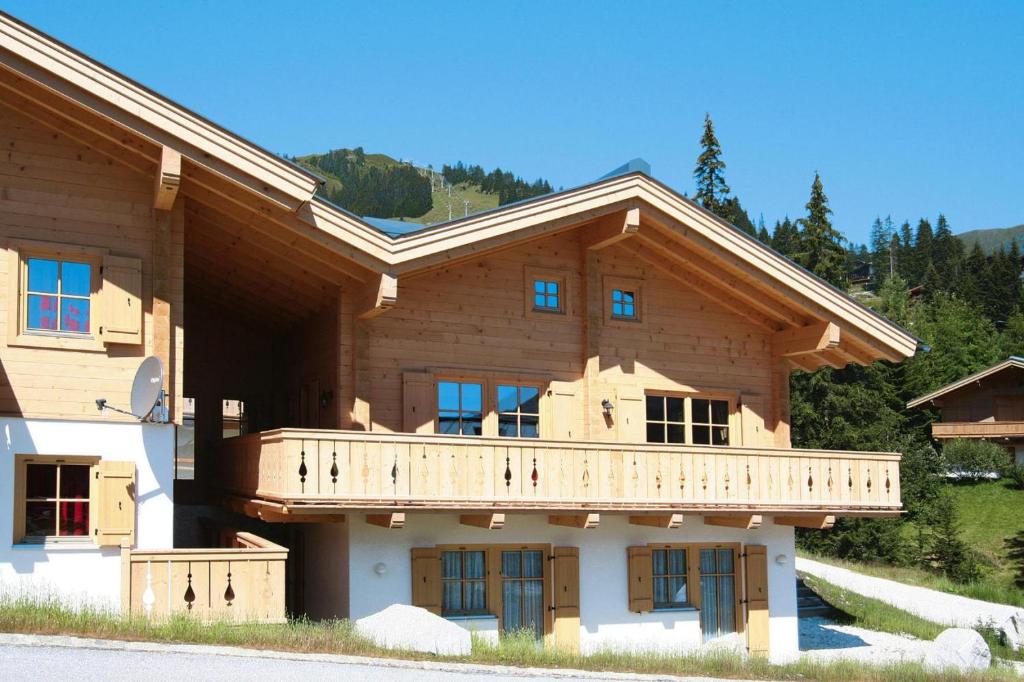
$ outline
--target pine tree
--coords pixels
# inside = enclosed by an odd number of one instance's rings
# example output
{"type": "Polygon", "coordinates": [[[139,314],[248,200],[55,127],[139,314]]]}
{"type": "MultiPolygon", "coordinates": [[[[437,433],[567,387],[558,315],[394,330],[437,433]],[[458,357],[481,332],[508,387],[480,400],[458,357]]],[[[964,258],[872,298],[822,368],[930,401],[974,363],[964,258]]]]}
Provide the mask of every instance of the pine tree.
{"type": "Polygon", "coordinates": [[[871,228],[870,245],[873,282],[876,291],[885,280],[894,274],[894,255],[891,249],[893,234],[892,220],[888,215],[884,222],[877,217],[871,228]]]}
{"type": "Polygon", "coordinates": [[[919,222],[915,235],[913,264],[915,276],[912,281],[918,282],[922,281],[925,275],[928,265],[934,262],[933,245],[933,232],[930,222],[926,219],[922,218],[919,222]]]}
{"type": "Polygon", "coordinates": [[[712,120],[708,112],[705,118],[703,135],[700,142],[702,150],[693,173],[696,183],[695,201],[705,208],[724,218],[727,198],[730,190],[724,179],[725,162],[721,159],[722,151],[718,140],[715,134],[712,120]]]}
{"type": "Polygon", "coordinates": [[[782,222],[776,222],[771,239],[771,245],[774,250],[788,257],[793,258],[797,252],[799,247],[798,238],[798,231],[796,227],[787,216],[782,222]]]}
{"type": "Polygon", "coordinates": [[[847,273],[845,269],[846,253],[842,243],[845,238],[832,226],[829,216],[832,212],[828,205],[828,199],[824,192],[820,176],[817,172],[812,185],[810,199],[806,205],[808,216],[797,221],[802,228],[799,238],[800,246],[796,261],[819,277],[840,288],[845,288],[847,281],[847,273]]]}

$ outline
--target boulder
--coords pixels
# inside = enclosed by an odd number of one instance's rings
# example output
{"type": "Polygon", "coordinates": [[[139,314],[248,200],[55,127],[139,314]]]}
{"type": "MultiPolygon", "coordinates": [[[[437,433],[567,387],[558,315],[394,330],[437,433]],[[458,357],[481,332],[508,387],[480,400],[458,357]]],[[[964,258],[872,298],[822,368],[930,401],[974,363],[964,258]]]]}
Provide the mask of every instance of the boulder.
{"type": "Polygon", "coordinates": [[[1024,611],[1019,610],[1009,617],[1004,622],[999,628],[999,632],[1003,643],[1014,650],[1020,650],[1024,644],[1024,611]]]}
{"type": "Polygon", "coordinates": [[[471,651],[471,635],[469,631],[454,623],[419,607],[401,604],[394,604],[381,611],[355,621],[355,630],[361,635],[386,648],[410,650],[449,656],[468,655],[471,651]]]}
{"type": "Polygon", "coordinates": [[[925,667],[934,671],[941,671],[947,669],[954,669],[961,672],[983,671],[990,667],[992,657],[988,645],[977,631],[964,628],[951,628],[942,632],[932,643],[926,654],[924,662],[925,667]]]}

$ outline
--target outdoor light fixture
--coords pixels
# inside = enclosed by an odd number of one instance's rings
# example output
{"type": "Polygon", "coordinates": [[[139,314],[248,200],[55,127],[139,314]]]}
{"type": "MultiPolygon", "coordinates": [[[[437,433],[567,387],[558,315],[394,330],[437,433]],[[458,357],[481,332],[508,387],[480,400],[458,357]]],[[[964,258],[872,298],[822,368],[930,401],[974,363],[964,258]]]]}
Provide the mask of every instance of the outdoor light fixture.
{"type": "Polygon", "coordinates": [[[788,557],[784,554],[780,554],[775,557],[775,563],[783,567],[786,563],[788,557]]]}
{"type": "Polygon", "coordinates": [[[378,576],[382,576],[387,573],[387,565],[383,562],[378,562],[373,566],[373,570],[378,576]]]}
{"type": "Polygon", "coordinates": [[[607,399],[603,399],[601,405],[603,409],[606,416],[611,416],[612,410],[615,408],[611,401],[607,399]]]}

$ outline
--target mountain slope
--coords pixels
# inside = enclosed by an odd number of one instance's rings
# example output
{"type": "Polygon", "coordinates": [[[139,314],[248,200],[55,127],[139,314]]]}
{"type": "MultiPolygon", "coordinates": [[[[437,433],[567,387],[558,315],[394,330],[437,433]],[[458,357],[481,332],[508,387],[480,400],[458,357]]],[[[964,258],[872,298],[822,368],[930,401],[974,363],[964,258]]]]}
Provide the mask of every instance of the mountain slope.
{"type": "Polygon", "coordinates": [[[1024,244],[1024,224],[1005,228],[980,229],[964,232],[957,235],[969,250],[975,243],[979,243],[983,251],[990,253],[996,251],[1001,247],[1009,248],[1014,238],[1020,243],[1024,244]]]}

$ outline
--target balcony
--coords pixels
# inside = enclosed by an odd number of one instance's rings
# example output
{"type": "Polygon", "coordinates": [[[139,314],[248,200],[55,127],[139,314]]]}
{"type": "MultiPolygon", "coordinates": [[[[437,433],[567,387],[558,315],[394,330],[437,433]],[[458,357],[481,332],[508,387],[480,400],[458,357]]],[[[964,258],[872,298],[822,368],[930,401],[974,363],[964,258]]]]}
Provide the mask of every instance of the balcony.
{"type": "Polygon", "coordinates": [[[220,457],[220,487],[235,504],[260,505],[277,520],[298,520],[298,515],[340,513],[348,510],[396,512],[423,510],[648,512],[697,513],[800,513],[870,515],[895,515],[900,509],[899,454],[713,446],[667,446],[636,444],[547,441],[368,432],[281,429],[226,439],[220,457]]]}
{"type": "Polygon", "coordinates": [[[932,436],[937,439],[952,438],[1024,438],[1024,421],[988,421],[986,422],[936,422],[932,424],[932,436]]]}

